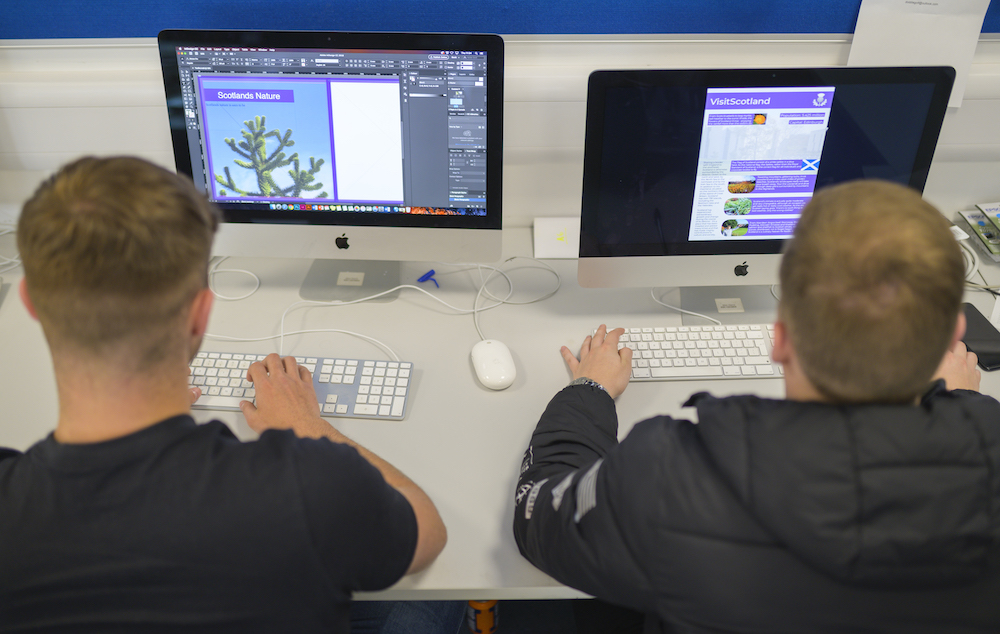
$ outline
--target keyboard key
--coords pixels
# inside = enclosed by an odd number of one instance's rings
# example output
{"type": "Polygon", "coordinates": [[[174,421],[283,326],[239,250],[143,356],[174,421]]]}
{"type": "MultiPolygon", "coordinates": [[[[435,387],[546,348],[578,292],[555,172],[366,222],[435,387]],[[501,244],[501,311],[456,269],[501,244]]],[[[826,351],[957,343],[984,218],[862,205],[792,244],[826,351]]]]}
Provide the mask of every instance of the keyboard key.
{"type": "Polygon", "coordinates": [[[721,376],[722,374],[720,367],[708,366],[685,366],[683,367],[657,368],[650,369],[651,377],[656,378],[684,377],[703,376],[721,376]]]}

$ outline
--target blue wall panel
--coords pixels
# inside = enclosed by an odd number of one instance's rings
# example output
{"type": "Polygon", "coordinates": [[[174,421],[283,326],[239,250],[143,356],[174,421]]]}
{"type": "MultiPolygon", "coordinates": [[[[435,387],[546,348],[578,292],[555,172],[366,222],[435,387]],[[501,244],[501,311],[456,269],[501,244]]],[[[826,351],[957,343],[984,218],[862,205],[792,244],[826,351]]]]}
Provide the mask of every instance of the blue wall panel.
{"type": "MultiPolygon", "coordinates": [[[[0,24],[0,39],[152,37],[164,28],[315,29],[320,30],[486,32],[505,34],[680,33],[853,33],[861,0],[760,0],[751,4],[726,0],[259,0],[52,0],[7,0],[0,24]]],[[[1000,9],[992,1],[982,31],[1000,33],[1000,9]]]]}

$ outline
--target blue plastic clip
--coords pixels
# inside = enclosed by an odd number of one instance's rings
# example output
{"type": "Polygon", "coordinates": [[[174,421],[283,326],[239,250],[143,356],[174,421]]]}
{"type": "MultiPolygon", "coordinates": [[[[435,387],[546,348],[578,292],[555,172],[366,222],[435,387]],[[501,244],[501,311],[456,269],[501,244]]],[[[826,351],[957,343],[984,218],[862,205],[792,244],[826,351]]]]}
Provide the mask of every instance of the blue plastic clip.
{"type": "Polygon", "coordinates": [[[435,275],[435,271],[433,268],[416,280],[420,282],[430,281],[434,283],[437,288],[440,288],[439,284],[433,276],[435,275]]]}

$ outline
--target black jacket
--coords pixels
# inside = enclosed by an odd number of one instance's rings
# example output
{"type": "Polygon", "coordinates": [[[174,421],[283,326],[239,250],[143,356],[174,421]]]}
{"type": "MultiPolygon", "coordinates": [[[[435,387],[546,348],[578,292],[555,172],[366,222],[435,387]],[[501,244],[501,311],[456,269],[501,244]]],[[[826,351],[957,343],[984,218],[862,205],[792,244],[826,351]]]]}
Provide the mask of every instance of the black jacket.
{"type": "Polygon", "coordinates": [[[965,391],[948,392],[937,383],[918,405],[837,406],[740,396],[718,399],[702,393],[691,398],[700,424],[661,416],[639,423],[619,445],[614,402],[604,391],[588,386],[567,387],[553,398],[538,424],[524,457],[516,498],[514,533],[523,556],[559,581],[606,600],[648,613],[647,632],[1000,632],[1000,403],[989,397],[965,391]]]}

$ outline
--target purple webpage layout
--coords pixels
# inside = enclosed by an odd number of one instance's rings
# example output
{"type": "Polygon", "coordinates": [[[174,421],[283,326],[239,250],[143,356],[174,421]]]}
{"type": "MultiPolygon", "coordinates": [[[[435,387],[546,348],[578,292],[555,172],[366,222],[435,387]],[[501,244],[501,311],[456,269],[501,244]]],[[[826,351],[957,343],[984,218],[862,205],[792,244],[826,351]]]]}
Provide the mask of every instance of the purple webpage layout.
{"type": "Polygon", "coordinates": [[[799,215],[814,192],[835,89],[829,86],[809,87],[743,88],[712,88],[707,91],[689,240],[784,239],[789,238],[799,215]]]}

